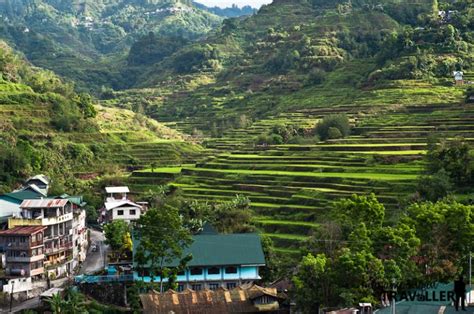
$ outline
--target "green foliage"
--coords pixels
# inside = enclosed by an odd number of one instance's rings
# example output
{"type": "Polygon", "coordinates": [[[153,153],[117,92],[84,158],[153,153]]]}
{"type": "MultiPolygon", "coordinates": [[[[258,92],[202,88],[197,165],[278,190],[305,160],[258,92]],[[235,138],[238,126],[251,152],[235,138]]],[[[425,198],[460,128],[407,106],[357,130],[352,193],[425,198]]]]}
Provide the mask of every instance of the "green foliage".
{"type": "Polygon", "coordinates": [[[104,234],[106,238],[106,242],[113,250],[122,253],[127,251],[131,252],[131,248],[129,240],[130,238],[130,229],[128,225],[125,221],[121,220],[116,220],[109,223],[104,226],[104,234]]]}
{"type": "Polygon", "coordinates": [[[143,252],[140,264],[145,263],[149,264],[152,278],[159,275],[161,279],[160,286],[160,291],[163,291],[163,279],[165,275],[170,275],[168,270],[162,265],[165,263],[170,263],[175,259],[179,259],[185,263],[190,257],[183,258],[183,249],[190,245],[192,240],[189,231],[182,224],[182,219],[179,214],[178,210],[172,207],[158,209],[154,208],[149,209],[145,214],[140,217],[137,230],[140,241],[139,247],[137,249],[143,252]]]}
{"type": "Polygon", "coordinates": [[[183,73],[203,71],[214,71],[220,69],[220,54],[218,49],[207,44],[203,45],[198,45],[192,46],[185,50],[180,51],[175,57],[173,63],[174,70],[178,73],[183,73]]]}
{"type": "Polygon", "coordinates": [[[384,222],[385,214],[385,207],[377,199],[373,193],[367,196],[362,196],[354,194],[348,199],[343,199],[334,203],[334,207],[336,215],[335,217],[346,230],[352,230],[353,228],[361,223],[365,223],[369,230],[380,228],[384,222]]]}
{"type": "Polygon", "coordinates": [[[250,209],[250,201],[247,197],[240,195],[236,195],[236,197],[230,201],[215,205],[215,206],[211,223],[219,233],[245,233],[254,231],[251,221],[252,219],[252,215],[250,209]]]}
{"type": "Polygon", "coordinates": [[[186,44],[187,41],[183,38],[177,37],[159,36],[152,32],[151,31],[148,35],[143,37],[134,43],[131,48],[127,60],[129,64],[133,66],[146,65],[151,65],[157,63],[170,56],[186,44]]]}
{"type": "Polygon", "coordinates": [[[422,198],[429,201],[436,201],[440,199],[444,198],[450,194],[453,190],[453,185],[450,177],[444,169],[442,169],[430,176],[421,176],[418,181],[417,186],[417,190],[422,198]]]}
{"type": "Polygon", "coordinates": [[[427,154],[428,168],[429,173],[435,174],[443,170],[456,185],[462,185],[470,182],[472,179],[471,158],[469,153],[470,149],[469,145],[461,139],[442,141],[439,143],[431,143],[427,154]]]}
{"type": "Polygon", "coordinates": [[[466,103],[470,103],[474,102],[474,87],[471,86],[467,88],[465,94],[465,101],[466,103]]]}
{"type": "Polygon", "coordinates": [[[350,124],[349,119],[346,115],[342,114],[333,114],[335,115],[330,115],[323,118],[316,126],[315,131],[319,136],[323,140],[334,138],[339,138],[349,136],[351,128],[350,124]]]}
{"type": "Polygon", "coordinates": [[[310,253],[304,257],[298,266],[297,274],[293,278],[293,282],[295,286],[295,298],[299,308],[301,309],[303,313],[312,313],[319,312],[319,308],[323,301],[324,288],[323,283],[325,280],[327,272],[328,262],[324,254],[319,254],[315,257],[310,253]]]}
{"type": "Polygon", "coordinates": [[[407,211],[406,222],[416,230],[416,234],[421,240],[423,245],[420,248],[419,256],[423,256],[421,267],[426,268],[426,275],[424,279],[431,282],[444,282],[450,280],[455,277],[464,265],[464,258],[469,252],[473,245],[474,224],[473,221],[473,206],[469,206],[451,201],[444,201],[435,203],[428,202],[424,203],[414,204],[408,207],[407,211]]]}

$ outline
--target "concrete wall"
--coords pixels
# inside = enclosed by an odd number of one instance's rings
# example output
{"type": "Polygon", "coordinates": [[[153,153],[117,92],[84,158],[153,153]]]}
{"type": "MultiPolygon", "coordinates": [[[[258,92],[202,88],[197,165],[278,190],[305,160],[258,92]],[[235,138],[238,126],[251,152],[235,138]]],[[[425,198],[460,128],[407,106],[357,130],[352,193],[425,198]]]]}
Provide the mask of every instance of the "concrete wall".
{"type": "Polygon", "coordinates": [[[139,218],[141,214],[141,209],[136,207],[119,207],[121,208],[116,208],[112,210],[112,219],[115,220],[121,220],[119,219],[131,221],[129,220],[135,220],[139,218]],[[135,215],[130,215],[130,210],[135,210],[135,215]],[[123,215],[118,215],[118,211],[123,211],[123,215]]]}
{"type": "Polygon", "coordinates": [[[13,279],[10,279],[6,285],[3,285],[3,291],[6,292],[11,293],[12,291],[12,286],[13,288],[13,293],[16,293],[29,291],[33,289],[33,284],[31,278],[17,278],[13,279]]]}
{"type": "Polygon", "coordinates": [[[19,216],[21,212],[20,205],[7,201],[0,199],[0,217],[13,216],[11,215],[19,216]]]}

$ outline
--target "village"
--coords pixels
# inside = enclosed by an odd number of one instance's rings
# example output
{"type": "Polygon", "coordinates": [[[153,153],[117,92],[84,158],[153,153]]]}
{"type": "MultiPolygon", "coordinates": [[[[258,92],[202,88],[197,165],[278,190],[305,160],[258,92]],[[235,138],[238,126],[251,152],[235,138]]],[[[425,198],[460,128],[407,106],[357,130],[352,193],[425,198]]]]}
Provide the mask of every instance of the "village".
{"type": "MultiPolygon", "coordinates": [[[[0,196],[0,210],[2,226],[0,233],[0,242],[2,269],[0,280],[4,297],[1,301],[4,310],[14,312],[48,305],[45,301],[73,286],[86,293],[95,296],[105,287],[112,285],[119,290],[135,282],[150,283],[169,280],[155,275],[151,270],[138,266],[136,249],[140,240],[134,237],[132,256],[115,257],[100,227],[120,220],[132,227],[148,208],[148,202],[133,201],[128,186],[105,187],[104,206],[98,210],[98,225],[91,228],[86,225],[85,203],[82,196],[60,195],[48,195],[51,179],[44,175],[37,175],[26,180],[21,188],[0,196]]],[[[185,252],[193,256],[184,267],[180,268],[176,278],[177,289],[164,293],[159,293],[153,290],[140,295],[141,305],[145,313],[162,313],[205,310],[209,313],[260,312],[289,313],[287,298],[288,281],[279,281],[267,287],[257,285],[261,278],[259,272],[266,263],[259,234],[218,234],[211,225],[207,224],[200,231],[192,236],[192,242],[185,252]]],[[[127,301],[120,296],[114,303],[127,307],[127,301]]],[[[173,268],[180,267],[175,261],[166,266],[173,268]]]]}

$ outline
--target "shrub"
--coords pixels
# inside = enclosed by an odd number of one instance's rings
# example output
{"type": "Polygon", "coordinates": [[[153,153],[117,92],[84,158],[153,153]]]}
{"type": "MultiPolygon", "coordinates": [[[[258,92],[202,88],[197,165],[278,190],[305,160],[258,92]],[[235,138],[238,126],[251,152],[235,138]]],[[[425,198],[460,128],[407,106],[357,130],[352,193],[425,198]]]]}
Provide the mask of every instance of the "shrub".
{"type": "Polygon", "coordinates": [[[342,138],[348,136],[350,133],[351,126],[350,125],[349,118],[344,114],[334,114],[325,117],[317,124],[315,130],[321,139],[322,140],[326,140],[332,137],[329,136],[339,136],[335,138],[342,138]],[[333,129],[336,129],[340,132],[338,133],[333,129]],[[332,129],[332,131],[329,130],[332,129]]]}
{"type": "Polygon", "coordinates": [[[329,127],[328,132],[328,139],[338,139],[343,137],[342,133],[341,132],[338,128],[334,127],[329,127]]]}
{"type": "Polygon", "coordinates": [[[443,169],[431,176],[423,176],[419,178],[417,190],[422,198],[429,201],[436,201],[445,197],[451,192],[453,187],[449,176],[447,172],[443,169]]]}

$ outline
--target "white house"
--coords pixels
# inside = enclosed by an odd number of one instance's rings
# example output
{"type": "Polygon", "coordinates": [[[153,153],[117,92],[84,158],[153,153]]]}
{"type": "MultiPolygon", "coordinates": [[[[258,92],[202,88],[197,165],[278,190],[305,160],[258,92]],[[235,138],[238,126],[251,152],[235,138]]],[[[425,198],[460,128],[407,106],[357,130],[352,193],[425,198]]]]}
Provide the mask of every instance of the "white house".
{"type": "Polygon", "coordinates": [[[123,220],[129,222],[136,220],[140,217],[142,213],[144,208],[143,206],[132,201],[128,198],[129,188],[125,186],[121,186],[119,187],[106,187],[105,189],[107,194],[103,209],[101,215],[101,220],[104,222],[109,222],[115,220],[123,220]]]}
{"type": "Polygon", "coordinates": [[[461,71],[454,71],[453,74],[455,81],[456,85],[463,85],[464,82],[463,77],[463,72],[461,71]]]}
{"type": "Polygon", "coordinates": [[[107,214],[107,221],[116,220],[125,220],[126,222],[130,222],[139,219],[141,215],[142,211],[142,207],[139,205],[129,200],[122,200],[124,201],[106,202],[105,207],[107,214]]]}

